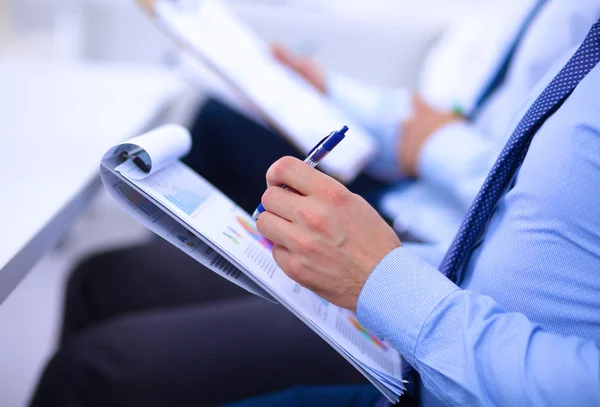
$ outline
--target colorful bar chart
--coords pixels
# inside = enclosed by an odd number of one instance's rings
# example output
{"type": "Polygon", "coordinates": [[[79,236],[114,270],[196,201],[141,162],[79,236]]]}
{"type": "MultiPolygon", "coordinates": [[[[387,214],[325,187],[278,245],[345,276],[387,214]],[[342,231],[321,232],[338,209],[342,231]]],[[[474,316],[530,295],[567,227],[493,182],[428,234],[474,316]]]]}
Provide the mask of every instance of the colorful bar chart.
{"type": "Polygon", "coordinates": [[[243,229],[264,247],[269,250],[272,250],[273,246],[272,242],[271,242],[259,233],[255,226],[249,221],[238,215],[236,218],[238,222],[243,229]]]}
{"type": "Polygon", "coordinates": [[[348,319],[353,327],[377,347],[383,351],[387,351],[388,349],[387,345],[374,335],[369,332],[366,328],[362,326],[355,316],[351,315],[348,318],[348,319]]]}

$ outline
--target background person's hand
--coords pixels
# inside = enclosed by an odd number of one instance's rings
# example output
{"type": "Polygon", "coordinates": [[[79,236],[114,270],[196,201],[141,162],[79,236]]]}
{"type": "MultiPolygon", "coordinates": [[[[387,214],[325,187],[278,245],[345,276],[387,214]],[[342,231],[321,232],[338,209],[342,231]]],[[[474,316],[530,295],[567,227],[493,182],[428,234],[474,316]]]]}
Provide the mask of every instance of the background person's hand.
{"type": "Polygon", "coordinates": [[[276,59],[296,72],[311,84],[319,91],[324,94],[326,93],[326,78],[325,71],[316,63],[311,59],[298,56],[282,45],[278,44],[274,44],[271,48],[273,54],[276,59]]]}
{"type": "Polygon", "coordinates": [[[436,110],[426,103],[420,96],[415,94],[413,98],[413,112],[411,117],[402,124],[401,129],[401,136],[398,141],[398,158],[400,167],[403,173],[411,177],[418,177],[418,164],[421,151],[425,143],[437,130],[446,125],[458,121],[465,121],[464,117],[455,113],[436,110]]]}
{"type": "Polygon", "coordinates": [[[266,210],[259,217],[257,223],[258,230],[267,238],[274,242],[273,257],[277,263],[289,277],[332,303],[355,312],[360,291],[375,266],[392,250],[402,245],[397,235],[364,199],[350,191],[337,181],[294,158],[286,157],[273,164],[266,175],[269,187],[263,196],[262,203],[266,210]],[[289,192],[275,185],[286,184],[300,193],[289,192]]]}

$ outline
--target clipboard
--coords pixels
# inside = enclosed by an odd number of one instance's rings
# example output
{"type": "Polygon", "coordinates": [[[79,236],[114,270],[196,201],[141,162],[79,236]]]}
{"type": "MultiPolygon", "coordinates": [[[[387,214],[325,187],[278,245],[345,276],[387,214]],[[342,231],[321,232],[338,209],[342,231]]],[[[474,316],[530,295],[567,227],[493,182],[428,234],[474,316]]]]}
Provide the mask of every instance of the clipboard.
{"type": "Polygon", "coordinates": [[[289,278],[277,265],[272,257],[273,244],[259,233],[251,217],[220,191],[179,160],[191,151],[192,139],[187,130],[178,125],[167,125],[114,146],[107,151],[100,162],[100,175],[105,188],[118,204],[136,220],[211,271],[251,293],[283,306],[311,329],[361,373],[392,403],[396,403],[406,387],[403,378],[404,363],[399,353],[388,344],[366,330],[357,319],[355,314],[331,304],[289,278]],[[145,168],[134,161],[135,157],[143,159],[145,168]]]}
{"type": "Polygon", "coordinates": [[[348,136],[343,145],[331,154],[322,166],[324,171],[344,183],[349,183],[359,174],[376,152],[376,144],[372,137],[326,97],[316,90],[295,72],[275,60],[268,45],[233,15],[217,0],[137,0],[138,4],[158,27],[180,48],[207,67],[220,78],[269,126],[303,154],[307,154],[312,147],[333,128],[349,127],[348,136]]]}

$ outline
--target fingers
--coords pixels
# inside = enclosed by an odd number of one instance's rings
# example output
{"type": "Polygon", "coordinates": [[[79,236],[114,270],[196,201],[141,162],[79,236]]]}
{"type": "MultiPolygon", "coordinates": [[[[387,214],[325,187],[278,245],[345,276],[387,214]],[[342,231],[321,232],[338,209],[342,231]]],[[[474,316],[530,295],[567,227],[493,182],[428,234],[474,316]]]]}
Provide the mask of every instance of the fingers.
{"type": "Polygon", "coordinates": [[[292,234],[293,226],[290,222],[280,217],[269,212],[264,212],[259,217],[256,224],[258,231],[265,237],[277,245],[288,247],[290,243],[292,234]]]}
{"type": "Polygon", "coordinates": [[[292,221],[295,220],[296,208],[300,206],[302,198],[301,196],[293,192],[276,186],[273,186],[268,188],[266,192],[263,194],[261,202],[266,210],[288,221],[292,221]]]}
{"type": "Polygon", "coordinates": [[[277,43],[273,43],[270,47],[271,48],[271,52],[274,57],[281,62],[283,62],[282,59],[283,54],[284,56],[285,51],[285,47],[281,44],[277,43]]]}
{"type": "Polygon", "coordinates": [[[298,64],[298,59],[295,54],[294,54],[287,48],[281,44],[276,44],[271,45],[271,51],[273,55],[277,60],[283,64],[291,67],[296,68],[298,64]]]}
{"type": "Polygon", "coordinates": [[[296,158],[290,157],[284,157],[272,165],[269,169],[266,176],[268,186],[274,186],[284,184],[292,188],[302,195],[306,196],[315,194],[318,191],[324,191],[331,187],[334,188],[333,185],[337,187],[339,183],[326,175],[312,168],[296,158]]]}

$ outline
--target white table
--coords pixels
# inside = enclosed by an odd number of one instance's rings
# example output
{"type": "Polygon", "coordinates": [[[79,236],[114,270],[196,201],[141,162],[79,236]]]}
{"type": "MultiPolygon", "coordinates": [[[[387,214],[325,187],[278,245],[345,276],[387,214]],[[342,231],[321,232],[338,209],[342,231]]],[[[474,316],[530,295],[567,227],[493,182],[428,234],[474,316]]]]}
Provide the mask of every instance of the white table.
{"type": "Polygon", "coordinates": [[[79,215],[100,184],[98,175],[99,161],[106,150],[117,143],[144,131],[156,123],[182,89],[181,83],[165,71],[157,68],[110,66],[86,66],[63,63],[49,63],[0,58],[0,304],[4,300],[45,251],[53,246],[79,215]]]}

